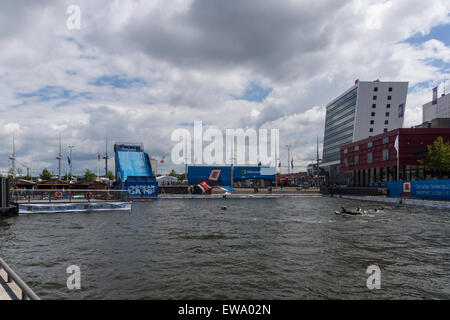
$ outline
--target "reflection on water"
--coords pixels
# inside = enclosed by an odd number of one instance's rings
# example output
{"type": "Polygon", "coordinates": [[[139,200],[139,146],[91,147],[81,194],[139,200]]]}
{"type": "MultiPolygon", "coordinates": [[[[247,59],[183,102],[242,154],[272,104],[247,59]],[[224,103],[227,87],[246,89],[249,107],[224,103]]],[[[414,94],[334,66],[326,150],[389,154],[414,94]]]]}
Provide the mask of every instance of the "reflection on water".
{"type": "MultiPolygon", "coordinates": [[[[27,215],[0,220],[0,254],[43,299],[252,299],[396,299],[427,298],[450,299],[450,231],[447,212],[442,210],[384,205],[382,214],[359,217],[337,216],[333,213],[342,205],[351,208],[361,204],[350,200],[322,198],[285,199],[229,199],[163,200],[134,204],[132,212],[58,213],[27,215]],[[381,268],[381,290],[369,291],[366,286],[366,268],[374,263],[381,268]],[[66,288],[66,267],[77,264],[81,269],[81,290],[71,291],[66,288]]],[[[365,209],[372,209],[381,205],[364,203],[365,209]]]]}

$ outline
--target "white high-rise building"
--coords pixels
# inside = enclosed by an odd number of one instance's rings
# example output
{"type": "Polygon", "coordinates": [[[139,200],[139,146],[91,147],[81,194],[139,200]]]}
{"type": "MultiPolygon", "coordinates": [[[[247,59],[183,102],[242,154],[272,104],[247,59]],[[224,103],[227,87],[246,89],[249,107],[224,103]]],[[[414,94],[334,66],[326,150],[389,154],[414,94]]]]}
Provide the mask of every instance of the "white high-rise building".
{"type": "MultiPolygon", "coordinates": [[[[327,170],[330,176],[335,176],[339,173],[340,155],[340,146],[347,143],[354,142],[389,131],[403,127],[408,87],[408,82],[382,82],[378,80],[374,81],[361,81],[357,80],[354,85],[327,105],[324,138],[323,154],[321,167],[327,170]]],[[[332,178],[330,182],[335,183],[332,178]]]]}

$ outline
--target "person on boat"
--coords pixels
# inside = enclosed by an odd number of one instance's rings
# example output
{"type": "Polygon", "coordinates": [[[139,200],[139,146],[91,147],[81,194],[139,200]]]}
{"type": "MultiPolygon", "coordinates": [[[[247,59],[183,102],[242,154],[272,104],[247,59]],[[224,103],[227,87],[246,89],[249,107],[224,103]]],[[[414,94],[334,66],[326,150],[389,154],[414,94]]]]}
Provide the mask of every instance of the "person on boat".
{"type": "Polygon", "coordinates": [[[351,212],[347,211],[344,206],[341,206],[342,212],[341,210],[342,213],[351,214],[351,212]]]}

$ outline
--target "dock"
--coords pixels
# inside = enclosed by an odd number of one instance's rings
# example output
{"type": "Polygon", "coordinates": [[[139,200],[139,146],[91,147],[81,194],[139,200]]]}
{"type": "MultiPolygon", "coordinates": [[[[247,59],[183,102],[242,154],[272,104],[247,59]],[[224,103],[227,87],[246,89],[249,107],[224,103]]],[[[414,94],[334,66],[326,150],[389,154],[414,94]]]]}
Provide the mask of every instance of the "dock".
{"type": "Polygon", "coordinates": [[[0,300],[41,300],[22,280],[6,263],[1,257],[0,260],[0,300]]]}

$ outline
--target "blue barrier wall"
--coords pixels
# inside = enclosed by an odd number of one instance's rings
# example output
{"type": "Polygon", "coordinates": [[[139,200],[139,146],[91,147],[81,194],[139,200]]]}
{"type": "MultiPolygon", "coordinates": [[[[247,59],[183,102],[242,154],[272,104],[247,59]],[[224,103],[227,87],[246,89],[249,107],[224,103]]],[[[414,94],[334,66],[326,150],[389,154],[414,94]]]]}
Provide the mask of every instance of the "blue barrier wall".
{"type": "MultiPolygon", "coordinates": [[[[193,185],[197,184],[201,181],[209,178],[212,170],[222,170],[218,182],[208,182],[209,185],[214,186],[231,186],[231,166],[188,166],[188,184],[193,185]]],[[[268,167],[248,166],[235,166],[233,169],[233,179],[236,183],[236,181],[252,179],[262,179],[270,181],[275,181],[275,168],[268,167]]]]}
{"type": "Polygon", "coordinates": [[[389,196],[394,197],[401,197],[403,192],[403,183],[407,182],[411,183],[411,198],[423,199],[427,200],[431,200],[450,201],[450,179],[445,180],[421,180],[415,181],[393,182],[389,182],[387,187],[389,192],[389,196]]]}

